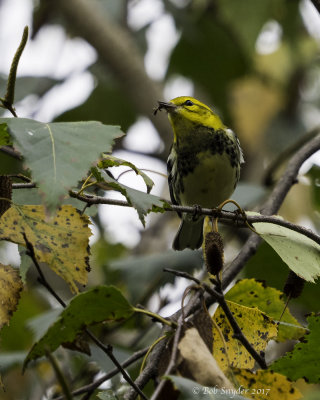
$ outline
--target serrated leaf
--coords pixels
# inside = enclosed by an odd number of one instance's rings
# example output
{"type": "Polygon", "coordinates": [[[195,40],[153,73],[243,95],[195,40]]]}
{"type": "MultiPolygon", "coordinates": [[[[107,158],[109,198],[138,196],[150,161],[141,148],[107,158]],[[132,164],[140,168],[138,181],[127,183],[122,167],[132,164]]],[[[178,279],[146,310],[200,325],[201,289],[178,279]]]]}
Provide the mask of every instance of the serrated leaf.
{"type": "Polygon", "coordinates": [[[11,317],[13,313],[16,309],[20,298],[20,294],[23,285],[19,276],[19,272],[17,269],[7,265],[0,264],[0,330],[4,325],[8,325],[11,317]]]}
{"type": "Polygon", "coordinates": [[[88,244],[91,231],[88,226],[89,222],[88,217],[79,214],[77,210],[73,207],[68,205],[60,207],[56,216],[53,220],[48,220],[43,206],[23,206],[13,205],[2,217],[0,221],[0,240],[8,240],[14,243],[25,246],[26,245],[24,235],[32,245],[38,262],[46,263],[49,267],[65,280],[73,292],[78,292],[76,282],[82,285],[87,284],[88,262],[88,244]]]}
{"type": "Polygon", "coordinates": [[[320,275],[320,245],[304,235],[285,227],[270,223],[262,223],[253,223],[253,225],[258,234],[274,249],[291,270],[303,279],[312,282],[320,275]]]}
{"type": "MultiPolygon", "coordinates": [[[[222,370],[227,371],[229,367],[240,368],[253,368],[255,361],[253,358],[238,340],[233,337],[233,331],[229,322],[220,306],[219,306],[212,318],[214,323],[213,330],[213,355],[222,370]],[[224,338],[223,342],[215,324],[218,326],[224,338]]],[[[251,308],[240,305],[230,301],[227,301],[228,306],[235,318],[243,334],[258,353],[263,352],[269,340],[277,336],[277,327],[273,320],[256,308],[251,308]]]]}
{"type": "MultiPolygon", "coordinates": [[[[264,287],[262,283],[257,281],[254,279],[243,279],[235,284],[227,293],[225,297],[227,299],[247,307],[256,307],[261,311],[267,314],[267,315],[275,320],[279,320],[280,317],[285,306],[285,303],[282,299],[283,293],[276,289],[269,287],[264,287]]],[[[288,324],[284,324],[280,323],[278,333],[277,340],[282,341],[290,339],[299,339],[306,331],[291,314],[287,308],[282,317],[281,322],[284,322],[288,324]]]]}
{"type": "Polygon", "coordinates": [[[107,126],[95,121],[62,123],[44,123],[29,119],[19,118],[1,118],[0,123],[6,123],[14,144],[24,157],[26,167],[31,169],[33,179],[38,185],[44,196],[44,203],[51,210],[55,209],[66,194],[68,190],[76,185],[78,181],[82,179],[90,168],[103,152],[111,152],[114,139],[124,135],[118,126],[107,126]]]}
{"type": "Polygon", "coordinates": [[[98,167],[102,169],[117,166],[127,166],[133,170],[136,174],[141,176],[143,179],[146,185],[147,189],[147,193],[150,193],[151,190],[154,185],[154,183],[151,178],[150,178],[142,171],[138,168],[132,163],[128,161],[109,155],[104,155],[104,158],[98,163],[98,167]]]}
{"type": "Polygon", "coordinates": [[[45,355],[47,351],[53,352],[62,344],[72,343],[85,327],[108,320],[113,321],[129,318],[133,314],[134,310],[118,289],[112,286],[100,286],[80,294],[73,298],[70,303],[61,313],[59,317],[54,324],[50,327],[42,338],[38,342],[34,344],[27,357],[24,364],[24,369],[30,361],[36,359],[45,355]]]}
{"type": "Polygon", "coordinates": [[[297,343],[292,351],[288,353],[283,357],[274,362],[270,367],[271,370],[284,374],[291,380],[296,380],[300,378],[306,378],[309,383],[320,383],[320,316],[316,315],[312,315],[307,318],[308,322],[309,334],[305,335],[301,343],[297,343]]]}
{"type": "Polygon", "coordinates": [[[244,392],[243,392],[246,397],[251,399],[258,400],[297,400],[302,398],[300,391],[294,387],[293,383],[289,381],[286,376],[266,370],[259,370],[255,373],[242,369],[237,369],[232,371],[232,375],[236,381],[239,388],[243,388],[244,392]]]}
{"type": "Polygon", "coordinates": [[[114,179],[109,176],[105,176],[105,180],[110,187],[124,195],[129,203],[137,210],[138,214],[143,226],[145,226],[145,217],[150,211],[159,212],[164,212],[164,207],[169,207],[169,204],[165,201],[156,196],[134,189],[122,184],[118,182],[114,179]]]}

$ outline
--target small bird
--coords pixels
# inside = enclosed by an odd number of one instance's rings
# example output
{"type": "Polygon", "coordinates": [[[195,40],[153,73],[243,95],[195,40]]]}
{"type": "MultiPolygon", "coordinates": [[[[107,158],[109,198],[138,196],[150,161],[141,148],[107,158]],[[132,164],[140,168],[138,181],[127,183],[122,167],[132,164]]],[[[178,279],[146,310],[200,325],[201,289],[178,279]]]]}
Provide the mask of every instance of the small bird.
{"type": "MultiPolygon", "coordinates": [[[[174,205],[195,206],[206,208],[213,208],[218,206],[232,195],[240,176],[240,166],[244,161],[238,138],[233,131],[224,125],[218,115],[207,106],[194,98],[185,96],[173,98],[170,102],[158,102],[158,107],[154,110],[154,114],[164,109],[168,113],[168,117],[173,129],[174,139],[167,162],[168,180],[171,200],[174,205]]],[[[182,250],[186,248],[197,249],[203,244],[203,225],[204,217],[195,212],[194,215],[189,213],[178,213],[182,220],[178,231],[173,242],[173,249],[182,250]]]]}

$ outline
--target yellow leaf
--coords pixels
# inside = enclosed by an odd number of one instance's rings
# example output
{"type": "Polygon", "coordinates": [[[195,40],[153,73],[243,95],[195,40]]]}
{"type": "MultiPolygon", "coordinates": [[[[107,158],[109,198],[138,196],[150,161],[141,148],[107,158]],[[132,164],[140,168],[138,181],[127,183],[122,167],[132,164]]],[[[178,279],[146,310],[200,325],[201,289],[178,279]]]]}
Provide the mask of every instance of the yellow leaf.
{"type": "Polygon", "coordinates": [[[9,321],[13,313],[16,309],[19,301],[20,296],[20,292],[22,289],[22,283],[19,275],[19,271],[13,267],[0,264],[0,322],[0,330],[5,324],[9,324],[9,321]]]}
{"type": "Polygon", "coordinates": [[[297,400],[302,398],[300,391],[294,387],[292,382],[291,382],[283,375],[266,370],[260,370],[255,373],[245,370],[236,369],[232,371],[233,378],[237,381],[237,386],[245,389],[241,394],[247,398],[258,400],[297,400]]]}
{"type": "MultiPolygon", "coordinates": [[[[230,367],[252,369],[255,362],[253,358],[238,340],[233,337],[234,332],[221,307],[218,308],[213,317],[213,355],[220,367],[225,372],[230,367]],[[221,333],[224,339],[221,338],[221,333]]],[[[256,351],[257,353],[264,352],[266,346],[269,340],[277,335],[277,327],[273,320],[256,308],[249,308],[227,300],[228,306],[244,335],[256,351]]]]}
{"type": "Polygon", "coordinates": [[[87,216],[80,215],[76,209],[70,205],[66,205],[59,207],[57,215],[54,219],[47,220],[44,207],[39,205],[35,206],[23,206],[13,205],[2,217],[0,221],[0,239],[4,239],[22,245],[26,246],[25,237],[32,245],[38,262],[45,263],[54,271],[66,281],[74,293],[78,292],[78,288],[76,282],[83,285],[87,284],[87,272],[89,271],[88,258],[89,254],[88,249],[88,243],[91,232],[88,226],[89,220],[87,216]]]}

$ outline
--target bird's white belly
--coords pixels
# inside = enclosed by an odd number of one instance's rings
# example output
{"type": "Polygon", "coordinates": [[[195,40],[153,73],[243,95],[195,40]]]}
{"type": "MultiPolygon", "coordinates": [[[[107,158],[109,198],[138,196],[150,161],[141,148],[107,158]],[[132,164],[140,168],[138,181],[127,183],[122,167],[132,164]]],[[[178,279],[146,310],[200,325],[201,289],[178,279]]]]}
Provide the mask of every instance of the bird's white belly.
{"type": "Polygon", "coordinates": [[[208,151],[200,156],[201,162],[198,164],[193,172],[183,177],[184,192],[179,194],[182,205],[187,205],[191,206],[196,205],[207,208],[214,208],[230,197],[234,190],[236,181],[236,169],[231,166],[229,158],[226,153],[213,155],[208,151]]]}

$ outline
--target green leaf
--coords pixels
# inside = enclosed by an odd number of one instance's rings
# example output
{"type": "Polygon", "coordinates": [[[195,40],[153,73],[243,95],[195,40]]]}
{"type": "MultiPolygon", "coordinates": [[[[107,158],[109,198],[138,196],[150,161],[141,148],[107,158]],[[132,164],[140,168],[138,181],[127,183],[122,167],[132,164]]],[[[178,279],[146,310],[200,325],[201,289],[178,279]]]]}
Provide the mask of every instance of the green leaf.
{"type": "MultiPolygon", "coordinates": [[[[225,297],[226,299],[247,307],[256,307],[267,315],[278,321],[285,306],[285,302],[281,299],[283,298],[283,293],[276,289],[269,287],[265,287],[262,283],[252,279],[243,279],[235,284],[227,293],[225,297]]],[[[291,314],[287,308],[279,326],[277,340],[282,341],[289,339],[299,339],[305,332],[305,330],[291,314]],[[287,324],[283,324],[284,321],[287,324]]]]}
{"type": "Polygon", "coordinates": [[[106,168],[117,166],[127,166],[133,170],[137,175],[140,175],[143,179],[147,187],[147,193],[150,193],[151,190],[154,185],[154,183],[151,178],[148,177],[144,172],[139,169],[132,163],[128,161],[109,155],[104,155],[105,159],[104,157],[98,164],[99,168],[103,169],[106,168]]]}
{"type": "Polygon", "coordinates": [[[292,351],[287,353],[286,355],[273,363],[269,368],[286,376],[290,379],[295,381],[301,378],[306,378],[307,381],[311,383],[320,383],[320,316],[316,315],[312,315],[307,318],[308,322],[308,326],[310,333],[304,337],[301,343],[297,343],[292,351]]]}
{"type": "Polygon", "coordinates": [[[230,400],[231,398],[235,400],[243,400],[247,398],[238,394],[246,390],[242,387],[235,389],[225,389],[227,388],[218,389],[217,386],[213,387],[204,386],[192,380],[178,376],[170,375],[163,378],[170,380],[173,384],[174,388],[180,392],[179,400],[189,400],[193,399],[198,400],[203,400],[207,399],[212,400],[230,400]]]}
{"type": "Polygon", "coordinates": [[[33,120],[20,118],[1,118],[0,123],[6,123],[15,146],[23,155],[26,167],[31,169],[33,178],[43,195],[46,206],[51,210],[57,207],[69,189],[85,176],[87,172],[103,151],[107,152],[111,151],[114,139],[123,135],[118,126],[105,126],[96,121],[61,123],[44,123],[33,120]]]}
{"type": "Polygon", "coordinates": [[[138,214],[143,226],[145,226],[145,217],[150,211],[157,212],[164,212],[164,207],[169,207],[169,204],[165,201],[156,196],[131,188],[125,185],[118,182],[114,179],[109,176],[105,176],[105,180],[110,187],[124,195],[129,203],[131,205],[137,210],[138,214]]]}
{"type": "Polygon", "coordinates": [[[24,364],[25,369],[30,361],[45,355],[47,351],[52,352],[57,349],[59,345],[67,343],[72,343],[84,328],[92,324],[108,320],[112,321],[129,318],[133,314],[134,310],[118,289],[112,286],[99,286],[76,296],[72,299],[70,303],[61,313],[59,317],[53,325],[48,329],[46,333],[38,342],[34,344],[27,357],[24,364]]]}
{"type": "MultiPolygon", "coordinates": [[[[312,282],[320,275],[320,245],[304,235],[285,227],[270,223],[262,223],[253,223],[254,228],[261,237],[277,252],[282,259],[289,267],[294,272],[303,279],[312,282]]],[[[255,213],[248,213],[248,215],[258,215],[255,213]]]]}
{"type": "MultiPolygon", "coordinates": [[[[247,263],[243,271],[245,277],[258,279],[264,281],[268,286],[282,290],[289,272],[287,266],[273,249],[266,242],[262,242],[257,252],[247,263]]],[[[315,283],[306,282],[305,287],[300,297],[290,300],[289,308],[295,305],[299,308],[303,307],[304,310],[317,312],[320,308],[319,284],[319,280],[315,283]]]]}
{"type": "Polygon", "coordinates": [[[7,130],[7,126],[5,123],[1,123],[0,126],[0,147],[9,145],[12,143],[11,140],[10,136],[7,130]]]}

